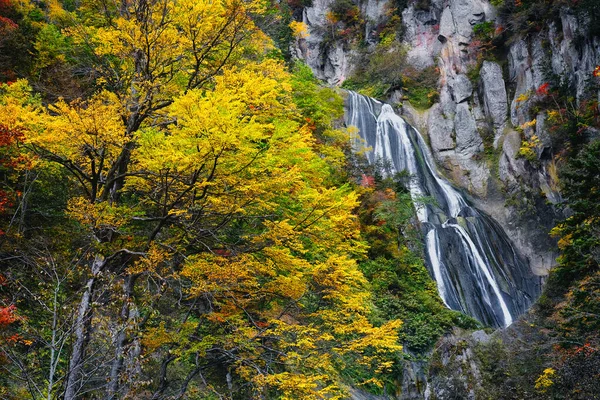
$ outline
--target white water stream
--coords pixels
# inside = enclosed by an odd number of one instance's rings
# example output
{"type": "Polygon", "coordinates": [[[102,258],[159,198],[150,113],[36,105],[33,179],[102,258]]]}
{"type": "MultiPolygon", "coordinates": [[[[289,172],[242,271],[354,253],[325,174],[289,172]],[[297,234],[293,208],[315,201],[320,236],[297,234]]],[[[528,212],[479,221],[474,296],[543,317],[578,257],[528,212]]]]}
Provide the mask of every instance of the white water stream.
{"type": "MultiPolygon", "coordinates": [[[[429,269],[436,282],[441,299],[447,307],[465,312],[485,323],[496,326],[509,326],[516,316],[524,312],[531,302],[539,293],[539,282],[532,275],[525,260],[519,256],[500,227],[488,217],[472,207],[460,192],[438,174],[430,151],[420,134],[395,113],[391,106],[350,91],[346,104],[346,125],[357,127],[363,144],[372,148],[366,155],[370,163],[388,159],[393,167],[392,173],[406,171],[411,177],[407,188],[416,204],[417,217],[422,226],[429,269]],[[417,204],[425,196],[434,198],[436,205],[417,204]]],[[[360,141],[356,140],[354,145],[360,148],[360,141]]]]}

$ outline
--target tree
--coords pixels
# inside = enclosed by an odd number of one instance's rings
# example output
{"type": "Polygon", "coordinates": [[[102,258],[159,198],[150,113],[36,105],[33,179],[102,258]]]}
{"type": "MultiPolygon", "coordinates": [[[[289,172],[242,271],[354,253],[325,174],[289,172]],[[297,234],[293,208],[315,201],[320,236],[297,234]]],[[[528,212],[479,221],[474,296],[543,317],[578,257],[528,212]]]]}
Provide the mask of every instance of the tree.
{"type": "MultiPolygon", "coordinates": [[[[26,149],[38,158],[37,168],[65,176],[71,183],[55,224],[34,235],[48,236],[48,252],[11,259],[14,264],[36,269],[44,260],[54,259],[59,268],[45,279],[29,277],[33,282],[46,280],[48,290],[35,292],[32,298],[47,307],[37,324],[52,328],[36,334],[40,339],[39,353],[50,350],[50,355],[35,360],[50,365],[47,375],[23,374],[32,387],[48,386],[47,395],[75,399],[86,393],[108,398],[136,397],[166,398],[215,392],[242,398],[251,393],[314,398],[342,393],[338,372],[356,361],[380,371],[390,367],[386,356],[401,349],[396,340],[399,320],[374,326],[370,320],[371,305],[366,284],[354,261],[365,253],[354,215],[356,196],[348,186],[334,186],[330,169],[320,155],[311,126],[289,96],[293,80],[280,63],[265,56],[269,43],[253,24],[250,15],[261,11],[257,4],[234,1],[215,2],[201,1],[140,0],[115,6],[90,1],[70,12],[54,8],[49,20],[60,20],[61,32],[73,46],[72,62],[96,78],[95,91],[88,97],[44,105],[23,80],[2,88],[0,116],[9,128],[23,132],[26,149]],[[76,309],[73,315],[56,322],[56,306],[76,309]],[[71,336],[72,346],[66,352],[62,344],[71,336]]],[[[340,135],[323,116],[321,134],[339,142],[340,135]]],[[[341,151],[325,155],[341,164],[341,151]]],[[[30,388],[31,397],[41,397],[39,391],[30,388]]]]}
{"type": "Polygon", "coordinates": [[[563,252],[559,259],[561,273],[568,277],[573,277],[582,272],[596,271],[600,262],[600,240],[599,231],[600,204],[597,198],[597,192],[600,185],[599,179],[600,173],[600,141],[596,140],[585,146],[577,155],[570,159],[561,172],[562,193],[565,198],[565,203],[571,215],[552,230],[552,235],[560,237],[558,245],[563,252]]]}

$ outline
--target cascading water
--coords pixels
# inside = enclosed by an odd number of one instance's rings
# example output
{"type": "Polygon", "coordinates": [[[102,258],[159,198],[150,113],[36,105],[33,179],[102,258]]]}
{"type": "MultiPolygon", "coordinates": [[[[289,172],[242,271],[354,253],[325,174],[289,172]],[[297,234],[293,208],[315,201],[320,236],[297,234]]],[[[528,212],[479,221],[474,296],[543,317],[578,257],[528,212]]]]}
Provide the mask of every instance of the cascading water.
{"type": "Polygon", "coordinates": [[[393,172],[407,171],[411,177],[408,188],[414,200],[426,196],[434,199],[433,204],[417,204],[417,215],[422,227],[429,270],[436,282],[440,296],[448,307],[468,314],[486,324],[498,327],[510,325],[516,317],[522,314],[540,294],[541,280],[532,274],[527,261],[516,252],[512,244],[500,226],[488,216],[471,206],[463,196],[437,173],[430,151],[420,134],[393,111],[391,106],[353,92],[348,92],[345,117],[347,126],[356,126],[365,146],[372,148],[366,155],[371,164],[379,159],[390,160],[393,172]]]}

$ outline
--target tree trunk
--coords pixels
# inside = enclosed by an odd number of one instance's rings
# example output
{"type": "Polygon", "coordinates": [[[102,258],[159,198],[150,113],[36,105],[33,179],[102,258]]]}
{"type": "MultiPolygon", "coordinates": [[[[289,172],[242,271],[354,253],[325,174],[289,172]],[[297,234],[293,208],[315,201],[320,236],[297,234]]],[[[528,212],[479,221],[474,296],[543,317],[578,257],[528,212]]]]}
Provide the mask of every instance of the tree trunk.
{"type": "Polygon", "coordinates": [[[86,346],[88,341],[92,312],[91,302],[94,294],[95,284],[99,274],[105,266],[105,261],[102,256],[97,255],[94,260],[91,270],[92,274],[88,280],[80,303],[74,329],[75,339],[69,365],[69,370],[66,379],[64,400],[75,400],[81,387],[84,370],[84,363],[86,346]]]}
{"type": "Polygon", "coordinates": [[[120,387],[119,382],[119,377],[123,368],[125,347],[127,338],[127,329],[131,316],[130,304],[133,291],[134,278],[131,274],[124,277],[123,288],[124,296],[121,314],[121,325],[116,334],[115,343],[115,357],[111,369],[111,373],[108,388],[108,396],[107,398],[111,400],[119,398],[119,391],[120,387]]]}

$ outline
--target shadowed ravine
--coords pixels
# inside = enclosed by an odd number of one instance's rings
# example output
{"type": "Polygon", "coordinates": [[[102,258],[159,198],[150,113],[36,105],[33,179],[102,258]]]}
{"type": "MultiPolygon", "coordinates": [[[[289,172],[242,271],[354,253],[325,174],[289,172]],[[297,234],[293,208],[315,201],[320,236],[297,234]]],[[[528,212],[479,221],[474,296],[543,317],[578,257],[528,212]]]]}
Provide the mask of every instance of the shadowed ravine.
{"type": "Polygon", "coordinates": [[[441,298],[449,308],[461,311],[474,317],[485,324],[497,327],[508,326],[531,305],[540,294],[541,284],[540,278],[531,273],[527,260],[519,255],[499,224],[470,204],[459,191],[438,175],[431,153],[420,134],[393,111],[391,106],[350,91],[346,101],[346,125],[357,127],[365,145],[372,149],[366,154],[370,163],[380,159],[391,161],[394,172],[407,171],[411,177],[409,187],[413,200],[425,196],[434,199],[433,204],[417,205],[417,216],[421,224],[429,272],[436,282],[441,298]]]}

